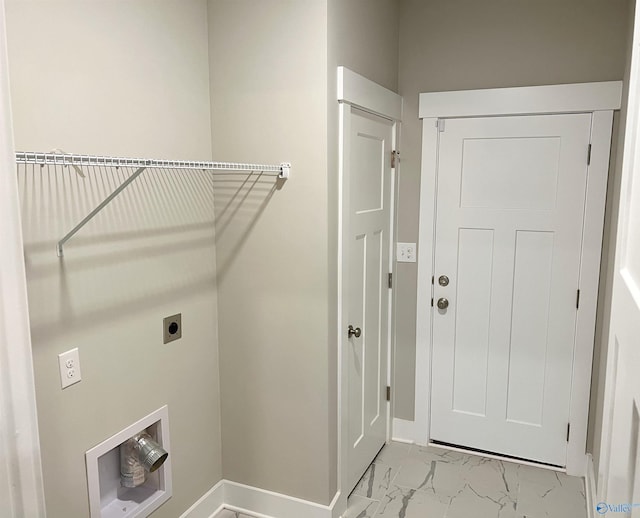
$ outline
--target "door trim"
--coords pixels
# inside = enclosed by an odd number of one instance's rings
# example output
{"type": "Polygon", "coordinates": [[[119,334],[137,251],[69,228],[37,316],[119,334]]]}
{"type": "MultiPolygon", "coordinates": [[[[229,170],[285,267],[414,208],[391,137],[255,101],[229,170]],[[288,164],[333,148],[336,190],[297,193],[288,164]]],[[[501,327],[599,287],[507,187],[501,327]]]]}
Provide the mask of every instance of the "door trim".
{"type": "Polygon", "coordinates": [[[430,118],[478,117],[485,116],[542,114],[563,113],[579,113],[620,109],[623,82],[617,81],[603,82],[491,89],[421,93],[419,103],[419,119],[430,118]]]}
{"type": "Polygon", "coordinates": [[[610,329],[607,337],[608,344],[603,402],[600,447],[597,472],[595,478],[597,492],[595,502],[608,501],[612,498],[617,498],[622,492],[616,493],[618,482],[625,475],[616,472],[615,438],[617,429],[628,414],[629,409],[621,411],[621,406],[631,399],[637,401],[637,394],[629,390],[629,383],[624,381],[623,366],[627,356],[629,325],[620,325],[620,321],[627,316],[622,308],[630,307],[636,309],[640,306],[640,296],[627,268],[627,259],[628,243],[631,232],[629,221],[634,185],[638,178],[636,171],[640,163],[638,148],[640,141],[640,94],[638,90],[640,83],[640,3],[633,1],[631,6],[632,16],[632,38],[629,44],[631,55],[625,80],[627,93],[626,108],[626,117],[621,116],[621,145],[617,152],[622,154],[618,167],[621,172],[621,180],[618,222],[614,229],[616,240],[610,329]],[[621,395],[625,398],[620,402],[621,395]]]}
{"type": "MultiPolygon", "coordinates": [[[[337,96],[339,115],[338,154],[338,245],[337,308],[338,379],[338,489],[340,493],[337,509],[346,510],[346,500],[350,488],[344,487],[347,482],[347,457],[344,453],[348,440],[347,391],[347,351],[342,345],[347,318],[347,305],[343,305],[344,286],[349,285],[344,275],[349,260],[344,252],[348,237],[349,159],[345,150],[349,148],[346,140],[351,122],[351,109],[356,108],[394,122],[392,147],[397,150],[399,125],[402,117],[402,97],[391,91],[342,66],[337,69],[337,96]]],[[[392,251],[394,241],[395,187],[397,169],[392,168],[390,219],[390,235],[389,264],[391,272],[394,266],[392,251]]],[[[392,316],[393,292],[389,298],[389,327],[387,384],[391,382],[390,378],[392,358],[391,354],[393,321],[392,316]]],[[[387,405],[387,440],[390,436],[391,405],[387,405]]]]}
{"type": "Polygon", "coordinates": [[[402,120],[403,101],[401,96],[362,76],[345,67],[341,66],[337,68],[337,102],[346,103],[389,120],[398,121],[402,120]]]}
{"type": "MultiPolygon", "coordinates": [[[[0,163],[0,219],[4,245],[0,263],[0,386],[0,515],[11,517],[31,516],[35,518],[45,516],[44,494],[38,430],[32,355],[29,321],[25,267],[12,126],[9,84],[7,75],[3,74],[0,80],[0,163]]],[[[0,0],[0,70],[8,71],[6,40],[4,0],[0,0]]]]}
{"type": "Polygon", "coordinates": [[[439,138],[438,119],[454,117],[550,114],[583,112],[592,113],[592,153],[588,171],[580,271],[581,303],[576,325],[576,344],[572,378],[570,411],[571,433],[567,450],[567,474],[584,476],[586,472],[586,443],[593,349],[600,262],[613,115],[613,110],[620,109],[622,82],[611,82],[568,85],[424,93],[420,95],[420,115],[423,125],[419,225],[419,252],[417,260],[418,276],[416,342],[415,420],[403,422],[401,439],[424,445],[429,444],[432,334],[431,283],[434,261],[435,213],[439,138]]]}

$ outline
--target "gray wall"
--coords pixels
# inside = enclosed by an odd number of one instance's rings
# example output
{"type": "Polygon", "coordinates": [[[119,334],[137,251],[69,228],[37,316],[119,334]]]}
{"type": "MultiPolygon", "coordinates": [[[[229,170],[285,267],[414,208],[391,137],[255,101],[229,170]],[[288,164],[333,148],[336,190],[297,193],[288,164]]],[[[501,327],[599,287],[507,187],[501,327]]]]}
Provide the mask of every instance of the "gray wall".
{"type": "MultiPolygon", "coordinates": [[[[628,23],[628,1],[582,0],[524,0],[516,2],[508,0],[488,0],[480,2],[473,0],[400,0],[399,92],[404,98],[404,117],[401,147],[402,153],[398,209],[398,242],[416,242],[418,233],[419,184],[421,133],[417,112],[419,92],[614,80],[622,79],[624,74],[628,23]]],[[[415,332],[417,280],[415,264],[403,263],[398,266],[396,302],[395,417],[413,420],[415,371],[415,332]]],[[[430,250],[430,243],[418,245],[419,254],[430,250]]]]}
{"type": "MultiPolygon", "coordinates": [[[[19,172],[38,411],[47,511],[49,518],[88,517],[84,452],[164,404],[169,404],[174,496],[153,515],[162,518],[175,518],[221,478],[217,348],[213,184],[209,173],[168,171],[144,173],[125,193],[68,243],[62,261],[55,255],[55,243],[126,176],[125,170],[87,170],[84,180],[70,170],[30,167],[19,172]],[[61,391],[57,354],[79,347],[83,381],[61,391]],[[183,339],[170,345],[162,345],[162,318],[182,311],[183,339]]],[[[31,2],[7,1],[8,42],[16,148],[43,151],[59,148],[72,152],[193,159],[211,159],[206,4],[199,0],[167,0],[31,2]]]]}
{"type": "Polygon", "coordinates": [[[53,253],[55,241],[124,178],[124,172],[92,171],[85,181],[48,170],[44,185],[33,167],[21,173],[40,421],[47,433],[43,440],[48,512],[51,516],[86,515],[83,463],[83,451],[165,402],[171,407],[175,497],[157,515],[175,516],[222,477],[327,504],[337,491],[337,370],[336,309],[337,110],[326,110],[329,102],[335,105],[335,65],[343,64],[393,89],[397,83],[397,1],[343,3],[311,0],[304,2],[172,2],[68,2],[51,5],[40,2],[13,2],[9,9],[16,139],[19,148],[40,150],[61,149],[91,153],[211,159],[227,160],[294,163],[293,178],[284,185],[267,178],[190,173],[146,174],[69,244],[62,267],[53,253]],[[56,354],[79,344],[84,380],[64,393],[57,388],[56,354]],[[158,346],[160,317],[179,311],[183,312],[185,338],[173,346],[158,346]],[[211,448],[200,451],[188,443],[192,430],[205,430],[211,448]],[[217,314],[219,320],[222,407],[218,418],[217,314]],[[76,493],[71,503],[61,496],[76,493]],[[328,134],[332,146],[327,163],[328,134]]]}
{"type": "MultiPolygon", "coordinates": [[[[329,44],[330,54],[339,66],[344,66],[393,91],[398,91],[399,0],[328,0],[329,16],[329,44]]],[[[329,72],[333,71],[330,65],[329,72]]],[[[330,100],[335,101],[335,96],[330,100]]]]}
{"type": "Polygon", "coordinates": [[[226,160],[248,160],[266,162],[292,161],[292,178],[283,184],[271,178],[247,177],[246,182],[217,176],[215,189],[219,302],[223,459],[224,478],[328,505],[336,492],[336,424],[335,375],[335,353],[329,332],[330,304],[327,162],[327,9],[325,0],[268,0],[209,0],[212,141],[214,154],[226,160]]]}
{"type": "Polygon", "coordinates": [[[397,83],[398,10],[396,0],[355,1],[321,0],[292,1],[274,0],[268,2],[209,0],[211,87],[214,154],[233,160],[248,156],[257,161],[292,161],[292,178],[283,185],[268,178],[250,177],[243,182],[221,177],[216,182],[216,209],[223,442],[223,475],[230,480],[328,504],[337,491],[337,283],[337,138],[336,65],[344,65],[395,90],[397,83]]]}

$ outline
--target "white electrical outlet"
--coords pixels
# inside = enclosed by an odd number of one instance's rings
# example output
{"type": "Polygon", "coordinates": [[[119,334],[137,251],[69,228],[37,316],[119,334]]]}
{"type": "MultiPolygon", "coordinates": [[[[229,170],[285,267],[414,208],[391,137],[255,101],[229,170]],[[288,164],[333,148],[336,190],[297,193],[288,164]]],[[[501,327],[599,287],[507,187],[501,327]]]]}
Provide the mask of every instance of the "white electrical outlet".
{"type": "Polygon", "coordinates": [[[416,243],[403,243],[397,242],[397,256],[396,258],[397,262],[416,262],[416,243]]]}
{"type": "Polygon", "coordinates": [[[58,355],[61,384],[62,389],[81,381],[81,374],[78,348],[73,349],[58,355]]]}

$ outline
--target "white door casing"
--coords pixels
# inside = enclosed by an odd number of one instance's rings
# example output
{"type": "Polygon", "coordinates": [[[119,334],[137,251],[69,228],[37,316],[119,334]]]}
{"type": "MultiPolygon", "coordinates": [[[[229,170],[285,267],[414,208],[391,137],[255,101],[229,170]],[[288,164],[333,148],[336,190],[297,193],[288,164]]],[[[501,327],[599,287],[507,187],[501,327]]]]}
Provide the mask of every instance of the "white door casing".
{"type": "Polygon", "coordinates": [[[435,244],[435,272],[434,299],[448,301],[448,308],[434,310],[430,436],[433,440],[565,467],[571,381],[587,169],[587,152],[590,138],[591,114],[571,114],[457,119],[448,119],[440,131],[435,244]],[[437,280],[445,274],[450,282],[444,287],[437,280]]]}
{"type": "Polygon", "coordinates": [[[576,322],[576,342],[571,380],[570,418],[571,433],[567,447],[567,473],[574,475],[584,475],[586,468],[585,450],[590,389],[590,379],[602,234],[613,110],[620,108],[622,82],[611,82],[535,87],[524,87],[420,94],[420,115],[422,122],[422,149],[418,259],[418,294],[416,340],[415,421],[394,420],[394,437],[420,444],[429,444],[430,408],[432,320],[431,307],[431,279],[434,272],[433,244],[435,231],[435,212],[439,133],[437,120],[450,118],[575,113],[592,113],[591,141],[592,147],[591,162],[588,168],[580,268],[581,303],[576,322]]]}
{"type": "Polygon", "coordinates": [[[3,248],[0,257],[0,516],[11,518],[33,517],[38,518],[45,516],[43,483],[38,432],[33,369],[31,347],[21,224],[16,172],[8,74],[4,2],[0,0],[0,234],[3,240],[3,248]]]}
{"type": "MultiPolygon", "coordinates": [[[[617,233],[613,293],[607,361],[604,408],[597,489],[597,505],[636,504],[625,516],[640,516],[640,415],[640,384],[637,379],[640,367],[640,242],[640,130],[640,12],[636,7],[624,149],[623,153],[619,219],[617,233]]],[[[606,508],[598,512],[606,513],[606,508]]]]}
{"type": "Polygon", "coordinates": [[[388,437],[389,406],[385,393],[389,377],[390,311],[391,306],[388,276],[391,270],[391,255],[394,171],[391,167],[391,151],[395,148],[398,123],[401,117],[402,100],[398,95],[343,67],[338,67],[339,134],[339,267],[338,278],[339,408],[339,486],[344,506],[346,498],[388,437]],[[360,337],[348,336],[348,325],[360,329],[360,337]]]}

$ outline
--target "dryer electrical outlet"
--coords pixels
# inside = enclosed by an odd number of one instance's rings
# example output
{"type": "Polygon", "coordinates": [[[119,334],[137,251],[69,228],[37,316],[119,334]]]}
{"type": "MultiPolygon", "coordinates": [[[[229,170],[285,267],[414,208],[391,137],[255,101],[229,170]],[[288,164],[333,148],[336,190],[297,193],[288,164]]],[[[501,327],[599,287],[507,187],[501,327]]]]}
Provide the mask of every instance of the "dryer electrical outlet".
{"type": "Polygon", "coordinates": [[[163,319],[163,343],[166,344],[173,341],[180,339],[182,336],[182,330],[181,313],[174,315],[170,316],[163,319]]]}

